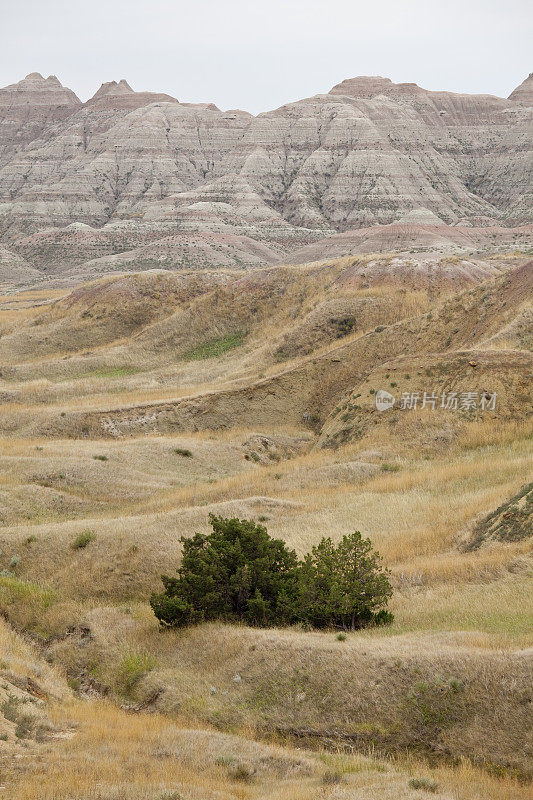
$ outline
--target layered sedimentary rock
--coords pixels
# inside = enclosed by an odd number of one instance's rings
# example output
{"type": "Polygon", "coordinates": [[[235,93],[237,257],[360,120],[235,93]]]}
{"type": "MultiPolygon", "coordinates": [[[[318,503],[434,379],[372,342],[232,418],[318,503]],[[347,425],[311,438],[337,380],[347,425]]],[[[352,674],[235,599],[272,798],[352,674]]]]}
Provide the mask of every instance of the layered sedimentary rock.
{"type": "Polygon", "coordinates": [[[532,154],[531,143],[532,109],[528,107],[531,77],[506,98],[427,91],[413,83],[395,84],[383,77],[360,77],[341,82],[327,94],[311,97],[254,117],[244,111],[220,111],[215,105],[182,103],[168,95],[134,91],[125,80],[106,84],[84,105],[56,79],[35,75],[0,92],[0,102],[11,109],[9,123],[0,124],[0,237],[16,250],[19,240],[46,228],[62,229],[80,223],[102,230],[120,223],[132,248],[168,236],[205,233],[252,237],[273,250],[289,252],[333,233],[399,222],[436,225],[513,226],[531,221],[532,154]],[[10,95],[28,97],[23,117],[20,105],[9,106],[10,95]]]}
{"type": "Polygon", "coordinates": [[[143,92],[135,92],[124,78],[118,82],[114,81],[104,83],[91,99],[87,102],[87,106],[93,109],[96,107],[101,108],[111,108],[116,110],[123,109],[129,111],[139,108],[154,102],[179,102],[168,94],[161,93],[143,92]]]}
{"type": "Polygon", "coordinates": [[[9,159],[13,153],[41,135],[46,127],[69,116],[83,104],[70,89],[64,87],[54,75],[45,79],[40,73],[35,72],[28,75],[19,82],[0,89],[0,164],[9,159]]]}
{"type": "Polygon", "coordinates": [[[24,282],[34,282],[39,281],[42,277],[42,273],[35,269],[21,256],[0,245],[0,287],[5,284],[24,282]]]}
{"type": "Polygon", "coordinates": [[[464,253],[480,251],[530,250],[533,245],[533,224],[511,228],[506,228],[497,226],[487,227],[451,226],[439,224],[422,224],[405,221],[388,225],[380,225],[339,233],[326,237],[293,252],[287,259],[291,263],[302,263],[365,253],[383,253],[404,252],[413,253],[425,251],[440,253],[464,253]]]}
{"type": "Polygon", "coordinates": [[[119,254],[109,255],[93,260],[87,261],[67,274],[85,279],[115,272],[134,272],[149,269],[183,269],[192,270],[216,268],[243,269],[276,263],[279,255],[263,244],[249,237],[230,234],[204,233],[190,233],[192,234],[168,236],[137,248],[119,254]]]}
{"type": "Polygon", "coordinates": [[[509,99],[520,103],[524,105],[533,106],[533,73],[532,73],[509,95],[509,99]]]}
{"type": "Polygon", "coordinates": [[[78,221],[99,226],[117,217],[124,218],[141,213],[136,207],[198,186],[215,173],[215,168],[235,146],[249,122],[249,115],[224,114],[210,110],[197,110],[174,101],[149,103],[131,111],[90,102],[56,128],[54,138],[36,141],[0,171],[0,185],[3,198],[10,201],[5,209],[4,226],[12,224],[18,229],[32,230],[47,225],[63,226],[78,221]]]}

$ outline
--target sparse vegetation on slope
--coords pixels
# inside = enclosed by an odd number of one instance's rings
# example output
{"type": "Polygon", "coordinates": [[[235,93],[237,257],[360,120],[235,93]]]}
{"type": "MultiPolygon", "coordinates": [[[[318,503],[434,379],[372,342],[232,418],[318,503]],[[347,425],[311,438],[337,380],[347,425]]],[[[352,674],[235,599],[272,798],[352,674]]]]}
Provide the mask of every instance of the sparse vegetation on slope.
{"type": "Polygon", "coordinates": [[[67,677],[77,702],[51,707],[52,724],[73,737],[39,743],[34,736],[20,740],[8,730],[9,741],[45,747],[51,777],[44,783],[28,759],[8,780],[12,796],[55,798],[58,786],[66,800],[120,794],[160,800],[164,794],[260,798],[347,796],[369,790],[375,798],[437,796],[520,798],[531,770],[528,736],[531,628],[531,538],[522,534],[531,464],[528,332],[531,270],[520,255],[495,262],[488,281],[481,262],[439,258],[427,275],[447,275],[447,284],[430,280],[422,292],[411,283],[422,261],[368,256],[298,267],[279,267],[239,273],[149,274],[113,278],[85,287],[49,306],[44,296],[8,299],[2,324],[0,496],[0,608],[6,620],[35,641],[45,657],[67,677]],[[281,614],[280,591],[264,563],[250,576],[248,559],[232,560],[233,585],[215,557],[197,569],[208,541],[210,514],[221,520],[247,520],[248,533],[265,528],[298,573],[291,614],[281,614]],[[188,568],[203,579],[184,618],[213,620],[178,630],[161,630],[147,601],[163,573],[178,569],[175,588],[188,568]],[[436,409],[375,410],[379,388],[394,393],[497,391],[498,404],[486,414],[436,409]],[[299,774],[271,772],[263,760],[292,758],[294,751],[271,749],[255,739],[271,738],[323,750],[373,749],[400,758],[395,767],[384,759],[365,772],[363,757],[295,751],[307,766],[299,774]],[[214,753],[201,778],[195,754],[189,758],[195,728],[214,753]],[[392,624],[361,629],[386,603],[372,607],[372,598],[388,602],[392,624]],[[371,594],[360,604],[365,575],[346,576],[351,552],[354,566],[367,565],[371,594]],[[390,574],[380,580],[367,539],[381,552],[390,574]],[[485,525],[479,548],[465,550],[479,524],[485,525]],[[104,788],[96,786],[81,762],[88,757],[104,788]],[[452,294],[457,269],[469,290],[452,294]],[[171,767],[161,768],[160,749],[171,749],[171,767]],[[282,621],[292,626],[261,629],[282,621]]]}
{"type": "Polygon", "coordinates": [[[236,333],[211,339],[188,350],[182,354],[183,360],[188,361],[200,360],[219,357],[228,351],[240,346],[244,340],[244,335],[241,331],[236,333]]]}
{"type": "Polygon", "coordinates": [[[468,550],[476,550],[482,545],[492,541],[511,542],[519,541],[533,536],[533,483],[529,483],[521,488],[519,492],[475,525],[469,542],[466,548],[468,550]]]}

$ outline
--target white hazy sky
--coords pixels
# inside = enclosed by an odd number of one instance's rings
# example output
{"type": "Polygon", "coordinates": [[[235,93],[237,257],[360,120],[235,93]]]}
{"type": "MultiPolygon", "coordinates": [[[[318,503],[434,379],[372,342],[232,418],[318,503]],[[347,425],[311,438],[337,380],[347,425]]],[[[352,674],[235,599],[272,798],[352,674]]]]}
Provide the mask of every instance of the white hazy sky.
{"type": "Polygon", "coordinates": [[[383,75],[397,82],[413,81],[426,88],[505,96],[533,70],[532,48],[533,4],[528,0],[415,0],[407,3],[400,0],[294,0],[263,2],[236,0],[83,0],[0,0],[0,86],[15,82],[31,71],[56,75],[85,101],[106,81],[126,78],[135,90],[164,91],[184,101],[212,101],[223,109],[240,107],[255,113],[280,106],[285,102],[327,91],[342,79],[359,75],[383,75]]]}

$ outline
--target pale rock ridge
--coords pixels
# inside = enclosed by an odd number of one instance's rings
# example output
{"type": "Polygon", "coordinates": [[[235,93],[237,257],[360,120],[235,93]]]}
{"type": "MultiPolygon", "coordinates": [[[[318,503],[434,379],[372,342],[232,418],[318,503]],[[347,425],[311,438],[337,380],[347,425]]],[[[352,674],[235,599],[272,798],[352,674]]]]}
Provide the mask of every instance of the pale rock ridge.
{"type": "Polygon", "coordinates": [[[83,105],[75,93],[61,84],[57,77],[52,75],[45,79],[39,72],[33,72],[17,83],[0,88],[0,164],[10,158],[17,149],[21,149],[34,139],[38,138],[46,127],[69,116],[83,105]]]}
{"type": "Polygon", "coordinates": [[[533,106],[533,73],[530,73],[528,77],[509,95],[509,99],[527,106],[533,106]]]}
{"type": "MultiPolygon", "coordinates": [[[[55,79],[34,74],[0,92],[0,108],[13,93],[38,98],[19,107],[36,122],[28,133],[25,120],[10,112],[0,123],[0,238],[11,243],[45,228],[59,230],[58,241],[49,243],[50,254],[65,247],[74,258],[75,238],[61,235],[61,228],[77,222],[99,229],[120,225],[126,250],[169,236],[206,233],[252,237],[281,255],[327,235],[398,222],[434,225],[516,226],[531,221],[533,170],[531,150],[531,110],[515,99],[427,91],[414,84],[396,84],[384,77],[358,77],[340,83],[328,93],[300,100],[254,117],[243,111],[221,111],[211,104],[180,103],[169,95],[134,91],[124,79],[104,84],[85,105],[55,79]],[[61,92],[64,104],[51,110],[43,98],[61,92]]],[[[90,249],[86,240],[75,262],[85,261],[90,249]]],[[[107,245],[95,241],[97,258],[108,254],[107,245]]]]}
{"type": "Polygon", "coordinates": [[[486,99],[492,97],[496,100],[503,100],[490,95],[473,95],[444,91],[427,90],[412,82],[394,83],[390,79],[379,76],[359,76],[354,78],[346,79],[333,87],[328,94],[347,96],[364,99],[370,99],[380,95],[393,97],[420,98],[429,96],[437,99],[445,97],[458,98],[468,98],[474,100],[478,98],[486,99]]]}
{"type": "Polygon", "coordinates": [[[416,89],[421,89],[415,84],[394,84],[390,79],[379,76],[360,76],[353,78],[344,80],[330,89],[329,94],[349,96],[364,99],[370,99],[378,95],[385,95],[398,92],[399,87],[416,87],[416,89]]]}
{"type": "Polygon", "coordinates": [[[72,90],[63,86],[54,74],[45,79],[39,72],[32,72],[20,81],[0,89],[0,103],[1,107],[24,106],[29,105],[32,109],[36,106],[50,106],[54,104],[58,106],[80,106],[81,102],[72,90]]]}
{"type": "Polygon", "coordinates": [[[32,267],[23,257],[16,253],[12,252],[7,248],[0,245],[0,287],[3,285],[10,285],[14,283],[38,281],[42,276],[40,272],[32,267]]]}
{"type": "Polygon", "coordinates": [[[129,94],[133,93],[133,90],[129,84],[125,79],[121,79],[118,83],[114,81],[103,83],[100,88],[93,97],[93,100],[102,96],[109,95],[114,95],[129,94]]]}
{"type": "Polygon", "coordinates": [[[387,253],[398,252],[411,253],[422,252],[439,254],[450,253],[450,254],[512,250],[519,249],[527,251],[533,246],[533,224],[513,228],[493,227],[471,227],[462,225],[452,226],[430,223],[423,224],[409,220],[404,221],[388,225],[375,225],[371,227],[334,234],[294,251],[287,260],[290,263],[305,263],[367,253],[387,253]]]}
{"type": "Polygon", "coordinates": [[[94,96],[87,101],[86,107],[97,106],[100,108],[111,108],[119,110],[132,110],[157,102],[163,102],[178,103],[177,99],[167,94],[162,93],[144,92],[135,92],[125,79],[121,79],[118,83],[114,81],[103,83],[94,96]]]}

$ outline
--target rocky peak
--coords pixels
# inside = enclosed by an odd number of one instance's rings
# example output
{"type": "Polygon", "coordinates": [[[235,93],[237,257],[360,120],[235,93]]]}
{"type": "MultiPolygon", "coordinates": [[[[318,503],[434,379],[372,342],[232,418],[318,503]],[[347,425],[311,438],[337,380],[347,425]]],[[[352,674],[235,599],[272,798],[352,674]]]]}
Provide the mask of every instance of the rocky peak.
{"type": "MultiPolygon", "coordinates": [[[[83,222],[98,226],[121,221],[128,225],[179,225],[180,229],[264,235],[261,231],[275,227],[275,240],[283,243],[310,236],[305,231],[340,232],[403,220],[404,224],[455,223],[466,220],[475,225],[502,222],[514,226],[531,220],[530,190],[524,146],[530,127],[529,109],[519,103],[491,96],[428,91],[412,83],[397,84],[383,76],[363,76],[342,82],[328,94],[315,95],[255,117],[236,111],[221,113],[208,104],[181,104],[169,95],[135,91],[125,80],[106,82],[95,96],[62,125],[56,125],[57,110],[25,103],[0,109],[0,194],[4,230],[31,231],[47,226],[83,222]],[[101,164],[107,153],[114,153],[118,181],[103,181],[101,164]],[[309,179],[309,164],[317,178],[309,179]],[[224,187],[213,185],[224,178],[224,187]]],[[[30,76],[25,82],[46,86],[43,76],[30,76]]],[[[50,94],[63,90],[49,83],[50,94]]]]}
{"type": "Polygon", "coordinates": [[[54,74],[45,79],[39,72],[32,72],[19,82],[0,88],[0,165],[17,149],[40,137],[48,124],[57,122],[71,115],[81,107],[82,103],[72,90],[63,86],[54,74]]]}
{"type": "Polygon", "coordinates": [[[114,81],[103,83],[94,96],[87,101],[87,106],[120,110],[132,110],[156,102],[168,102],[177,103],[177,99],[164,93],[141,92],[135,92],[125,79],[121,79],[118,83],[114,81]]]}
{"type": "Polygon", "coordinates": [[[347,79],[336,85],[330,90],[329,94],[341,95],[357,97],[368,99],[378,94],[383,94],[393,85],[390,79],[379,76],[358,76],[358,77],[347,79]]]}
{"type": "Polygon", "coordinates": [[[508,99],[515,101],[528,106],[533,106],[533,73],[530,73],[528,77],[510,94],[508,99]]]}
{"type": "Polygon", "coordinates": [[[63,86],[54,74],[45,79],[39,72],[34,72],[27,75],[23,80],[0,89],[0,107],[6,106],[11,107],[19,105],[44,106],[69,106],[76,107],[82,103],[72,90],[63,86]]]}
{"type": "Polygon", "coordinates": [[[114,81],[103,83],[100,88],[95,94],[91,100],[95,100],[104,96],[114,96],[134,93],[134,91],[125,79],[121,79],[118,83],[114,81]]]}
{"type": "Polygon", "coordinates": [[[329,94],[341,95],[364,99],[370,99],[375,96],[380,95],[415,95],[425,91],[415,83],[405,83],[395,84],[390,79],[379,76],[358,76],[358,77],[347,79],[336,85],[330,90],[329,94]]]}
{"type": "MultiPolygon", "coordinates": [[[[361,76],[345,80],[330,89],[329,95],[341,95],[361,99],[371,99],[378,96],[420,101],[441,102],[463,105],[467,103],[477,105],[481,102],[485,106],[498,108],[505,105],[506,101],[491,95],[475,95],[463,94],[447,91],[437,91],[424,89],[414,82],[393,83],[390,79],[379,76],[361,76]]],[[[513,92],[532,95],[533,87],[533,80],[527,85],[532,76],[513,92]]]]}

